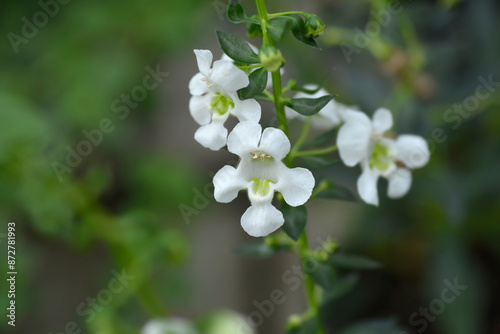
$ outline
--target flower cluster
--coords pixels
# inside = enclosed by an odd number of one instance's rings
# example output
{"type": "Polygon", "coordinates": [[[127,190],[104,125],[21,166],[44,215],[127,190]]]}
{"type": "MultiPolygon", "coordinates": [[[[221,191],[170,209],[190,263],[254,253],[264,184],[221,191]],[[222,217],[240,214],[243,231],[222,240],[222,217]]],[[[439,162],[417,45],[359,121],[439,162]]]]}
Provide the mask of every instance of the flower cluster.
{"type": "MultiPolygon", "coordinates": [[[[217,32],[220,45],[225,53],[221,59],[214,62],[212,52],[207,50],[194,50],[199,70],[188,83],[191,96],[189,107],[191,115],[200,126],[194,136],[195,140],[205,147],[215,151],[227,146],[228,151],[240,157],[237,167],[225,166],[217,172],[213,179],[215,200],[224,204],[233,201],[241,190],[246,191],[251,205],[241,217],[241,225],[249,235],[257,237],[266,236],[281,227],[286,222],[283,214],[272,203],[276,192],[281,194],[282,200],[292,207],[302,206],[310,199],[316,181],[311,171],[304,168],[289,168],[283,161],[293,165],[293,159],[298,156],[327,154],[338,149],[341,160],[349,167],[360,165],[362,171],[357,181],[357,190],[362,200],[371,205],[379,205],[377,182],[380,177],[388,179],[388,197],[400,198],[409,191],[412,181],[411,170],[424,166],[429,160],[430,155],[427,143],[423,138],[413,135],[402,135],[396,138],[388,136],[387,132],[393,127],[393,118],[389,110],[382,108],[375,111],[372,120],[357,108],[339,103],[322,87],[310,84],[298,89],[292,80],[285,89],[281,89],[281,77],[285,61],[276,46],[266,43],[259,49],[229,33],[217,32]],[[321,131],[338,129],[337,144],[322,150],[299,151],[308,134],[309,126],[321,131]],[[263,130],[259,122],[261,118],[261,107],[258,100],[275,102],[280,128],[267,127],[263,130]],[[288,134],[288,123],[290,119],[307,120],[302,136],[292,150],[288,134]],[[239,121],[230,133],[225,126],[225,121],[232,115],[239,121]],[[297,91],[292,98],[282,96],[288,89],[297,91]],[[272,86],[273,94],[266,90],[272,86]]],[[[300,40],[309,43],[323,31],[323,22],[315,16],[306,14],[307,28],[300,40]]]]}

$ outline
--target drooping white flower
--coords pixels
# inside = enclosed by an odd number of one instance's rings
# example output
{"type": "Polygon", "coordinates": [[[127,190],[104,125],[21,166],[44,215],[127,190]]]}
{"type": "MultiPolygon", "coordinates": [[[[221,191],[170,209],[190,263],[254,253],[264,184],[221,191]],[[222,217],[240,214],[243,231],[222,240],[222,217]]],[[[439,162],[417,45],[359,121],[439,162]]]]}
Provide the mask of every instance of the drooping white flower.
{"type": "MultiPolygon", "coordinates": [[[[310,117],[310,122],[311,126],[320,130],[330,130],[344,122],[345,114],[350,110],[356,110],[356,108],[347,106],[332,99],[329,103],[316,114],[310,117]]],[[[303,92],[299,92],[294,95],[293,98],[319,98],[330,94],[323,88],[322,88],[313,94],[308,94],[303,92]]],[[[285,107],[285,111],[288,118],[291,119],[295,118],[305,120],[307,117],[300,114],[289,107],[285,107]]],[[[303,87],[309,90],[315,90],[319,87],[314,84],[308,84],[303,87]]]]}
{"type": "Polygon", "coordinates": [[[228,132],[224,125],[230,114],[236,117],[241,121],[248,121],[259,122],[261,115],[261,108],[259,103],[253,99],[248,99],[243,101],[239,99],[236,91],[247,86],[249,82],[248,76],[231,62],[226,60],[221,60],[215,61],[212,66],[213,54],[208,50],[194,50],[200,72],[193,76],[189,83],[189,89],[192,96],[189,103],[189,109],[192,116],[197,123],[202,126],[195,132],[195,140],[205,147],[214,150],[218,150],[226,145],[228,132]]]}
{"type": "Polygon", "coordinates": [[[163,334],[167,333],[172,334],[197,334],[197,332],[191,324],[184,320],[179,318],[171,318],[167,319],[157,319],[151,320],[144,325],[141,331],[141,334],[163,334]]]}
{"type": "Polygon", "coordinates": [[[405,195],[409,190],[412,182],[411,169],[423,167],[429,161],[430,155],[428,145],[422,137],[414,135],[400,135],[396,140],[382,136],[386,131],[392,128],[393,122],[392,115],[388,109],[380,108],[374,113],[372,121],[364,113],[357,111],[350,111],[346,113],[345,124],[340,128],[337,141],[340,157],[347,166],[354,166],[359,163],[362,169],[362,173],[357,182],[357,188],[361,198],[369,204],[378,205],[377,181],[380,176],[388,179],[388,196],[392,198],[399,198],[405,195]]]}
{"type": "Polygon", "coordinates": [[[302,168],[288,168],[282,161],[290,150],[290,143],[286,135],[281,130],[274,128],[266,128],[263,132],[260,124],[252,122],[240,122],[228,136],[228,150],[241,158],[237,168],[226,166],[217,172],[213,180],[215,188],[214,195],[217,202],[228,203],[236,198],[240,190],[247,189],[251,205],[242,216],[241,223],[244,230],[251,236],[259,237],[268,235],[284,224],[283,214],[272,205],[275,190],[281,193],[286,203],[292,206],[298,206],[303,204],[310,198],[315,182],[313,175],[309,170],[302,168]]]}

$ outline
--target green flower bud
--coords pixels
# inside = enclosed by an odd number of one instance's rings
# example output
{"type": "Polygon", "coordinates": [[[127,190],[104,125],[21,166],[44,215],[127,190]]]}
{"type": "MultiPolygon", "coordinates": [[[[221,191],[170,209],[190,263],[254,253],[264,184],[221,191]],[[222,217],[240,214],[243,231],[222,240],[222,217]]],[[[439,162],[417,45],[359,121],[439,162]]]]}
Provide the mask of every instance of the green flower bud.
{"type": "Polygon", "coordinates": [[[306,17],[305,25],[306,31],[305,35],[308,37],[316,38],[323,34],[325,25],[321,19],[316,15],[314,14],[308,14],[304,17],[306,17]]]}
{"type": "Polygon", "coordinates": [[[260,62],[265,69],[271,72],[274,72],[280,69],[285,63],[285,61],[279,49],[273,46],[267,45],[263,45],[259,52],[260,62]]]}

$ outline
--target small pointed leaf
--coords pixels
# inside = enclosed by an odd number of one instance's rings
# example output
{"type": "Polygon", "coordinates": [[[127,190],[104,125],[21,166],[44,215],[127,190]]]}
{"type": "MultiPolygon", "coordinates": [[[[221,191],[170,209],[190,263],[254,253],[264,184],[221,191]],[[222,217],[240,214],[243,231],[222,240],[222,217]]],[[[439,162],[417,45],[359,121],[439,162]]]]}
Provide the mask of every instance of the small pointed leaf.
{"type": "Polygon", "coordinates": [[[238,95],[241,100],[252,98],[262,93],[267,86],[268,74],[267,70],[264,68],[260,68],[250,73],[249,78],[249,85],[246,87],[238,90],[238,95]]]}
{"type": "Polygon", "coordinates": [[[317,113],[326,106],[326,104],[332,100],[334,96],[330,95],[326,95],[318,98],[300,98],[292,99],[285,104],[292,109],[305,116],[311,116],[317,113]]]}
{"type": "Polygon", "coordinates": [[[225,54],[234,60],[241,63],[248,64],[254,64],[259,63],[259,56],[252,50],[247,42],[241,38],[231,33],[227,32],[220,31],[216,31],[217,37],[220,45],[225,54]]]}

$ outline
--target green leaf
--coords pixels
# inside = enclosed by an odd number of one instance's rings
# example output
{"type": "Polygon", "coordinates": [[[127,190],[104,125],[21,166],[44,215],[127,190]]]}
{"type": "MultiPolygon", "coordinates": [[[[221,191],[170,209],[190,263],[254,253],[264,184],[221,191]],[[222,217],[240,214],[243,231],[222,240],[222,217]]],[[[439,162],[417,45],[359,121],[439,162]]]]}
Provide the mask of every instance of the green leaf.
{"type": "Polygon", "coordinates": [[[316,196],[319,198],[330,199],[348,201],[352,202],[356,202],[358,201],[356,196],[347,188],[343,186],[334,184],[333,183],[329,181],[329,188],[321,192],[316,196]]]}
{"type": "Polygon", "coordinates": [[[313,281],[324,289],[329,291],[335,287],[336,278],[336,274],[335,270],[332,265],[326,262],[321,262],[312,258],[311,259],[316,262],[316,267],[312,270],[307,273],[313,281]]]}
{"type": "Polygon", "coordinates": [[[310,168],[315,169],[327,167],[337,163],[341,161],[340,160],[330,156],[326,155],[313,155],[309,156],[301,156],[300,158],[305,161],[310,168]]]}
{"type": "Polygon", "coordinates": [[[316,48],[320,48],[312,37],[306,37],[306,31],[305,24],[304,20],[298,15],[295,14],[286,16],[292,19],[293,25],[292,32],[295,38],[305,44],[316,48]]]}
{"type": "Polygon", "coordinates": [[[260,258],[268,257],[276,253],[279,249],[275,248],[273,248],[269,246],[263,242],[259,242],[257,243],[253,243],[241,246],[235,249],[236,253],[248,256],[260,258]]]}
{"type": "Polygon", "coordinates": [[[303,149],[313,147],[324,146],[332,142],[337,134],[338,128],[335,128],[318,136],[310,140],[305,142],[301,147],[301,149],[303,149]]]}
{"type": "Polygon", "coordinates": [[[229,3],[227,10],[227,16],[230,21],[234,23],[241,23],[246,22],[247,17],[245,13],[244,9],[240,3],[239,4],[239,0],[231,0],[229,3]]]}
{"type": "Polygon", "coordinates": [[[259,56],[252,50],[247,42],[239,37],[231,33],[227,32],[220,31],[216,31],[217,37],[220,45],[225,54],[234,60],[246,64],[254,64],[259,63],[259,56]]]}
{"type": "Polygon", "coordinates": [[[286,233],[289,237],[296,241],[298,240],[304,229],[307,221],[307,211],[305,206],[292,207],[285,203],[284,203],[281,208],[285,221],[285,222],[282,228],[286,233]]]}
{"type": "Polygon", "coordinates": [[[334,96],[330,95],[326,95],[318,98],[300,98],[292,99],[286,103],[287,106],[301,114],[305,116],[311,116],[317,113],[326,106],[326,104],[332,100],[334,96]]]}
{"type": "Polygon", "coordinates": [[[260,68],[250,73],[249,78],[250,84],[246,87],[238,90],[238,95],[241,100],[252,98],[258,95],[263,92],[266,87],[268,78],[268,71],[264,68],[260,68]]]}
{"type": "Polygon", "coordinates": [[[277,18],[271,19],[268,25],[267,26],[267,31],[272,38],[276,41],[281,41],[284,37],[287,32],[291,29],[292,25],[293,25],[291,20],[285,17],[279,17],[277,18]]]}
{"type": "Polygon", "coordinates": [[[338,253],[333,255],[329,258],[329,262],[336,267],[349,269],[362,270],[370,270],[377,269],[381,268],[381,264],[374,260],[360,256],[356,255],[338,253]]]}
{"type": "Polygon", "coordinates": [[[358,273],[350,273],[337,280],[334,284],[333,288],[328,291],[324,291],[322,298],[322,305],[325,305],[338,299],[345,295],[354,289],[358,282],[360,277],[358,273]]]}

